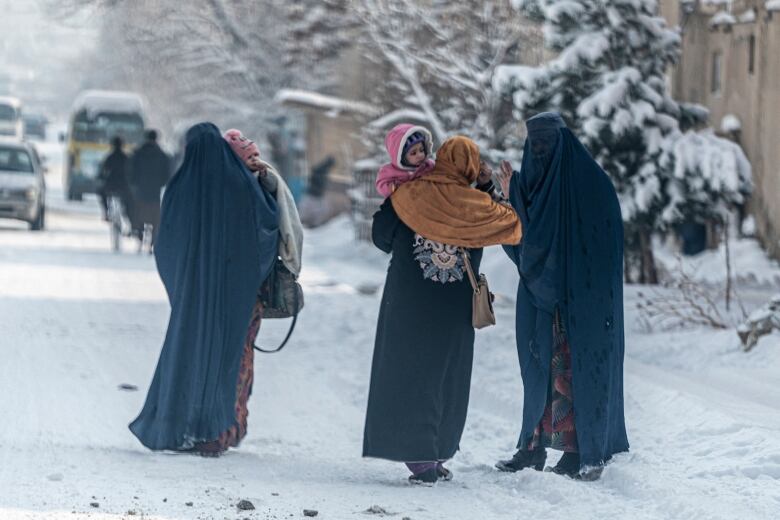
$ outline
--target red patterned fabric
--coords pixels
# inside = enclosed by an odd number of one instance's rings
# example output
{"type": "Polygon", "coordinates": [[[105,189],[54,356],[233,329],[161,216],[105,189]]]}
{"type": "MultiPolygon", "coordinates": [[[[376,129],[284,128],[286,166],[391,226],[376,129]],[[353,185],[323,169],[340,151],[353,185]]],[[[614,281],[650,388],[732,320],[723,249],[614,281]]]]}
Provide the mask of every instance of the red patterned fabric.
{"type": "Polygon", "coordinates": [[[254,342],[260,327],[263,311],[263,307],[259,299],[255,304],[246,338],[238,376],[235,408],[236,414],[236,423],[220,435],[217,440],[197,444],[195,449],[205,456],[218,456],[226,451],[231,447],[237,447],[245,436],[247,432],[248,400],[251,394],[253,382],[254,342]]]}
{"type": "Polygon", "coordinates": [[[559,314],[556,313],[553,328],[553,352],[551,366],[551,387],[548,394],[548,402],[541,420],[535,429],[533,437],[528,447],[531,450],[542,447],[547,447],[567,452],[578,453],[578,449],[572,393],[571,351],[565,331],[561,322],[559,314]]]}

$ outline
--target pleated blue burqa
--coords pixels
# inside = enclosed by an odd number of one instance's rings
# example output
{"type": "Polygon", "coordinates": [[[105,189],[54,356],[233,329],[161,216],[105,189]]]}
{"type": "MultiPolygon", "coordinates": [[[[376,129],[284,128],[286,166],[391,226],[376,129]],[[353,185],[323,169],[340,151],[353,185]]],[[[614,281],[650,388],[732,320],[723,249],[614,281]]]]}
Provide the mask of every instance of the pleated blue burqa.
{"type": "Polygon", "coordinates": [[[238,371],[252,311],[260,285],[268,276],[277,256],[278,224],[277,208],[273,197],[266,193],[222,137],[217,127],[209,123],[201,123],[188,130],[184,162],[169,183],[163,199],[160,230],[154,250],[157,266],[171,305],[171,314],[165,341],[143,410],[129,428],[144,445],[153,450],[188,450],[197,443],[213,440],[234,424],[238,371]]]}
{"type": "Polygon", "coordinates": [[[521,170],[512,177],[510,200],[523,224],[523,238],[518,246],[504,247],[518,268],[520,279],[517,296],[516,325],[517,345],[524,387],[523,425],[517,448],[527,447],[544,412],[550,388],[553,320],[556,309],[560,312],[571,348],[573,403],[581,466],[595,466],[607,461],[612,454],[629,450],[624,418],[623,387],[624,332],[623,317],[623,224],[617,195],[611,180],[556,113],[543,113],[527,121],[528,137],[525,144],[521,170]]]}

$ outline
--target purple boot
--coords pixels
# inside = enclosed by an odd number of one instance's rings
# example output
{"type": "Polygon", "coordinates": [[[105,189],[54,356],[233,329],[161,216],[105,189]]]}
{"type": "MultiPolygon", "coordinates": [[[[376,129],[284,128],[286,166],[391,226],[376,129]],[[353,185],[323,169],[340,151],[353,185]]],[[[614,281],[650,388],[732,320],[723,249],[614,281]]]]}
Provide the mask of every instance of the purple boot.
{"type": "Polygon", "coordinates": [[[419,485],[432,486],[436,483],[439,477],[438,466],[438,462],[409,462],[405,464],[412,474],[409,478],[410,483],[419,485]]]}

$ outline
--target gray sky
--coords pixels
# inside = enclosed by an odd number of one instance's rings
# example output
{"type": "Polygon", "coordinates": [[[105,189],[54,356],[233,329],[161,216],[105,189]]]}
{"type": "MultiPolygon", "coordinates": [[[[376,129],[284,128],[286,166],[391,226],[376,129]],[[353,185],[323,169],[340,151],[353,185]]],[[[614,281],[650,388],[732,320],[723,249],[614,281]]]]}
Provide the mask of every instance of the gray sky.
{"type": "Polygon", "coordinates": [[[65,19],[60,12],[52,11],[52,6],[61,3],[50,0],[0,0],[0,86],[0,94],[8,94],[20,97],[29,111],[43,110],[51,115],[55,115],[69,106],[75,93],[81,88],[82,68],[78,65],[88,58],[88,52],[96,40],[100,22],[98,14],[86,13],[65,19]]]}

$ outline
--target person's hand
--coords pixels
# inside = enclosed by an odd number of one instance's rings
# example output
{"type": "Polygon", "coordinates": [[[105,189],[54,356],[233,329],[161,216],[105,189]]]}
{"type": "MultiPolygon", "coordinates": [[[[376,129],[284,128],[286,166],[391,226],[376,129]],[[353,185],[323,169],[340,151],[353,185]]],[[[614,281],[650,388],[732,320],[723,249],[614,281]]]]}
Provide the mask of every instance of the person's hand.
{"type": "Polygon", "coordinates": [[[500,163],[500,169],[499,182],[502,194],[508,198],[509,194],[511,179],[514,171],[511,165],[508,161],[505,160],[500,163]]]}
{"type": "Polygon", "coordinates": [[[482,185],[487,184],[491,179],[493,175],[493,171],[489,164],[483,161],[480,161],[480,170],[479,174],[477,178],[477,184],[482,185]]]}

